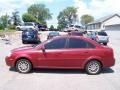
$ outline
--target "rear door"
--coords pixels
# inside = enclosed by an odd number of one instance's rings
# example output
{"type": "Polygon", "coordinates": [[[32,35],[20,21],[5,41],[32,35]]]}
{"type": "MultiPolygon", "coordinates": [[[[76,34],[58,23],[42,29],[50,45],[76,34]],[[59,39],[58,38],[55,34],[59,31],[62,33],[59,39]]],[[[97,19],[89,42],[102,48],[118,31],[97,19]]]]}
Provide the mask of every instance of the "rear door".
{"type": "Polygon", "coordinates": [[[94,45],[88,42],[78,38],[69,38],[67,47],[68,49],[66,51],[67,55],[66,53],[66,63],[67,67],[70,67],[79,68],[83,66],[84,61],[92,55],[92,50],[96,47],[94,45]]]}

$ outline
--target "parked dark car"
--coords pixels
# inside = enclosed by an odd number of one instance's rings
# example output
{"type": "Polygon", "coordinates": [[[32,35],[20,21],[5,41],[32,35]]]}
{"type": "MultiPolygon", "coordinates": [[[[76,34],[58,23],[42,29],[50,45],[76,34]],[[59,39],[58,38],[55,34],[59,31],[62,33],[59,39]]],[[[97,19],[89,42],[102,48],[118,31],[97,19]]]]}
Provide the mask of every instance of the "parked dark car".
{"type": "Polygon", "coordinates": [[[48,31],[48,29],[46,25],[44,25],[37,23],[37,24],[39,31],[48,31]]]}
{"type": "Polygon", "coordinates": [[[78,31],[72,31],[67,33],[69,34],[67,35],[79,36],[83,36],[83,33],[78,31]]]}
{"type": "Polygon", "coordinates": [[[50,39],[56,36],[60,36],[59,32],[55,31],[53,31],[49,33],[47,37],[47,39],[50,39]]]}
{"type": "Polygon", "coordinates": [[[40,39],[39,35],[37,30],[31,29],[27,29],[23,31],[22,34],[22,42],[23,44],[28,43],[40,43],[41,42],[40,39]]]}
{"type": "Polygon", "coordinates": [[[56,69],[60,68],[65,69],[85,69],[88,74],[92,74],[92,75],[100,73],[103,67],[104,68],[113,66],[115,63],[114,55],[113,53],[113,49],[109,47],[101,45],[95,41],[91,40],[92,39],[85,38],[81,36],[57,36],[59,37],[55,37],[35,46],[27,46],[15,49],[10,52],[6,57],[6,64],[11,67],[15,67],[20,73],[27,73],[31,71],[33,67],[34,68],[52,68],[56,69]]]}

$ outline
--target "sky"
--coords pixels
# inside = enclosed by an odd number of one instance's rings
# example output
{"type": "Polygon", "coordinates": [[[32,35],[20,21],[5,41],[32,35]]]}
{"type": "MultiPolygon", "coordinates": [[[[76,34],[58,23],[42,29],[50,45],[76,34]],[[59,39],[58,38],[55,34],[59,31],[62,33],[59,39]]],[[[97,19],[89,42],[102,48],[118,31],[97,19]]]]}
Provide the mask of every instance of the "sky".
{"type": "Polygon", "coordinates": [[[85,14],[89,14],[93,16],[95,19],[95,20],[108,15],[115,14],[120,14],[120,0],[0,0],[0,16],[6,14],[11,15],[11,14],[14,10],[18,10],[20,12],[20,16],[22,16],[22,14],[27,12],[27,8],[31,5],[36,3],[40,3],[45,4],[48,9],[49,7],[51,14],[52,12],[52,19],[48,21],[47,20],[48,26],[53,25],[56,27],[57,25],[57,17],[60,11],[61,11],[67,7],[69,6],[73,6],[78,8],[78,12],[77,13],[79,17],[79,21],[80,21],[80,17],[85,14]]]}

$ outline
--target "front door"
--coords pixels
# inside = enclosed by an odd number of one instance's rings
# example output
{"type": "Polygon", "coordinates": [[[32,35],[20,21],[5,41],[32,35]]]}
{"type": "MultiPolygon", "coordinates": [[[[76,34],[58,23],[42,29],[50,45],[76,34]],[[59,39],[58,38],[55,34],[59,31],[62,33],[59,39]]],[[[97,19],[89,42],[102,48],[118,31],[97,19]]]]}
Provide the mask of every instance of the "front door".
{"type": "Polygon", "coordinates": [[[60,38],[58,39],[52,40],[44,45],[45,49],[45,51],[43,53],[44,58],[43,58],[39,61],[39,65],[44,67],[53,68],[51,67],[55,68],[56,66],[56,68],[59,67],[64,67],[65,63],[64,65],[65,62],[64,61],[65,55],[64,57],[64,52],[66,49],[66,39],[64,38],[60,38]]]}

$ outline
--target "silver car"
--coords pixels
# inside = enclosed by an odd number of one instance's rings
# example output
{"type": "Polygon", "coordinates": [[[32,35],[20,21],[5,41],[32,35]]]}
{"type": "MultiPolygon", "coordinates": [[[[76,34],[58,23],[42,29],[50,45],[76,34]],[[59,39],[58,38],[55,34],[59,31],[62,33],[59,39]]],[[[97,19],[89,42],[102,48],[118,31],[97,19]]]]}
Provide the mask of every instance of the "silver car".
{"type": "Polygon", "coordinates": [[[34,29],[38,30],[38,27],[36,23],[34,22],[24,22],[22,25],[16,26],[16,29],[20,31],[26,30],[27,29],[34,29]]]}
{"type": "Polygon", "coordinates": [[[106,32],[102,31],[100,32],[96,32],[95,39],[98,43],[104,43],[102,44],[107,45],[108,41],[109,43],[109,38],[106,32]]]}
{"type": "Polygon", "coordinates": [[[106,32],[102,31],[96,32],[98,31],[90,31],[86,34],[88,34],[89,38],[98,42],[99,43],[103,43],[104,45],[108,45],[107,44],[109,41],[109,37],[106,32]]]}

